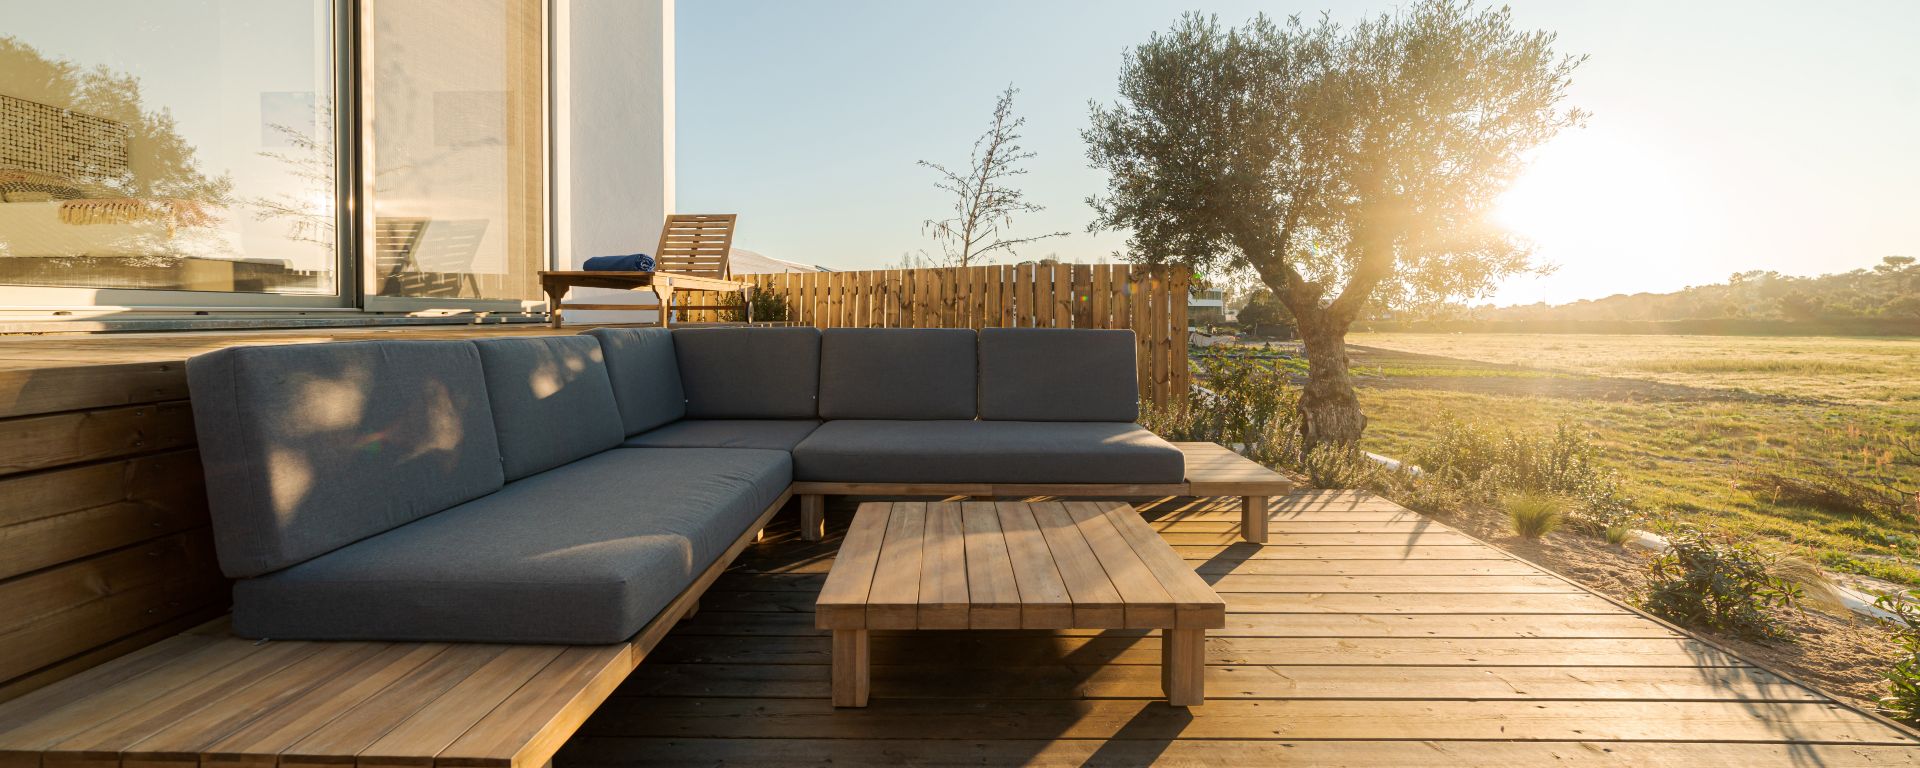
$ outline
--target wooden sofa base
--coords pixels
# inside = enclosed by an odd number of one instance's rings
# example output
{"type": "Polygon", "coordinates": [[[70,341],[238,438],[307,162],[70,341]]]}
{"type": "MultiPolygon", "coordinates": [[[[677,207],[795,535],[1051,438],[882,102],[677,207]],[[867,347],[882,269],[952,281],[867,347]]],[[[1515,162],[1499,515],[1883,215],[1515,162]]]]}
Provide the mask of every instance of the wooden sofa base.
{"type": "Polygon", "coordinates": [[[223,620],[165,640],[0,706],[0,768],[341,768],[537,768],[549,764],[554,754],[679,621],[696,610],[701,596],[793,496],[784,492],[726,551],[630,640],[607,646],[578,646],[249,640],[230,636],[223,620]]]}
{"type": "Polygon", "coordinates": [[[1173,443],[1186,455],[1186,481],[1179,483],[1137,484],[880,483],[794,482],[789,491],[801,497],[801,532],[803,540],[818,541],[824,536],[825,496],[928,496],[976,498],[1045,496],[1069,498],[1132,498],[1166,496],[1240,496],[1243,540],[1264,545],[1268,535],[1269,498],[1290,493],[1295,485],[1293,480],[1214,443],[1173,443]]]}

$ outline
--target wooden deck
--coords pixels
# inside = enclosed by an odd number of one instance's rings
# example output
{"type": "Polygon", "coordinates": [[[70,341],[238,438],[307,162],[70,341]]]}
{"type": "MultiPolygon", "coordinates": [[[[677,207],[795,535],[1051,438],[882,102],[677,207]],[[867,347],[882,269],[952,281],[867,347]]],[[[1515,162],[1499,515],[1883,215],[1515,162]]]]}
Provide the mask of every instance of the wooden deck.
{"type": "Polygon", "coordinates": [[[1920,745],[1911,734],[1761,669],[1382,499],[1348,492],[1276,499],[1269,546],[1237,543],[1238,499],[1186,499],[1139,505],[1156,528],[1228,601],[1227,628],[1208,634],[1205,706],[1179,710],[1160,701],[1159,638],[1140,630],[874,633],[871,706],[837,710],[829,704],[831,647],[826,631],[815,629],[813,605],[852,509],[836,509],[825,542],[801,542],[790,517],[782,520],[707,595],[697,616],[678,626],[555,759],[559,767],[832,763],[839,765],[1421,764],[1808,765],[1920,765],[1920,745]]]}

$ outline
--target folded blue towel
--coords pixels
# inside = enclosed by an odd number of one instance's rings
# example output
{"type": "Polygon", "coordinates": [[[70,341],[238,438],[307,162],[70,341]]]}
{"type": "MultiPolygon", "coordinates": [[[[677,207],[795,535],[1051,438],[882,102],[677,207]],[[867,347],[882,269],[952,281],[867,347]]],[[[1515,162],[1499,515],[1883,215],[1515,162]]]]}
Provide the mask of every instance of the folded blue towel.
{"type": "Polygon", "coordinates": [[[635,253],[637,254],[590,257],[582,265],[584,270],[593,271],[627,271],[652,272],[655,268],[655,260],[647,254],[635,253]]]}

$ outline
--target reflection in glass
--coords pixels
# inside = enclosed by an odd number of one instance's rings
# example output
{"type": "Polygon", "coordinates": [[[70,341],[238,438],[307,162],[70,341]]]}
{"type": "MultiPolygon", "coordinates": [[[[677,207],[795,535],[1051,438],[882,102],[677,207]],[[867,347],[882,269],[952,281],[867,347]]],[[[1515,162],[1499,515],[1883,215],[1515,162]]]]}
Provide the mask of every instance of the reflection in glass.
{"type": "Polygon", "coordinates": [[[369,5],[373,27],[366,41],[372,132],[374,258],[367,281],[370,293],[389,297],[517,299],[538,299],[535,273],[544,261],[544,178],[542,0],[380,0],[369,5]]]}
{"type": "Polygon", "coordinates": [[[335,292],[332,4],[323,0],[95,0],[85,3],[8,2],[0,32],[0,284],[329,295],[335,292]]]}

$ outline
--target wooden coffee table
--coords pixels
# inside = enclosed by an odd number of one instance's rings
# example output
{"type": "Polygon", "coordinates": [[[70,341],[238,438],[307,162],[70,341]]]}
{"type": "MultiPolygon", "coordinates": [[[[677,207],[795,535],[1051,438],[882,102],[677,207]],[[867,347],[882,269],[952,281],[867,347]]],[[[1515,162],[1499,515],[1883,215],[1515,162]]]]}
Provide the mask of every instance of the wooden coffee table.
{"type": "Polygon", "coordinates": [[[1170,705],[1193,706],[1204,702],[1205,629],[1225,626],[1225,603],[1125,502],[968,502],[871,502],[860,505],[816,604],[817,627],[832,630],[833,704],[861,708],[870,697],[869,632],[876,629],[1161,629],[1162,685],[1170,705]]]}

